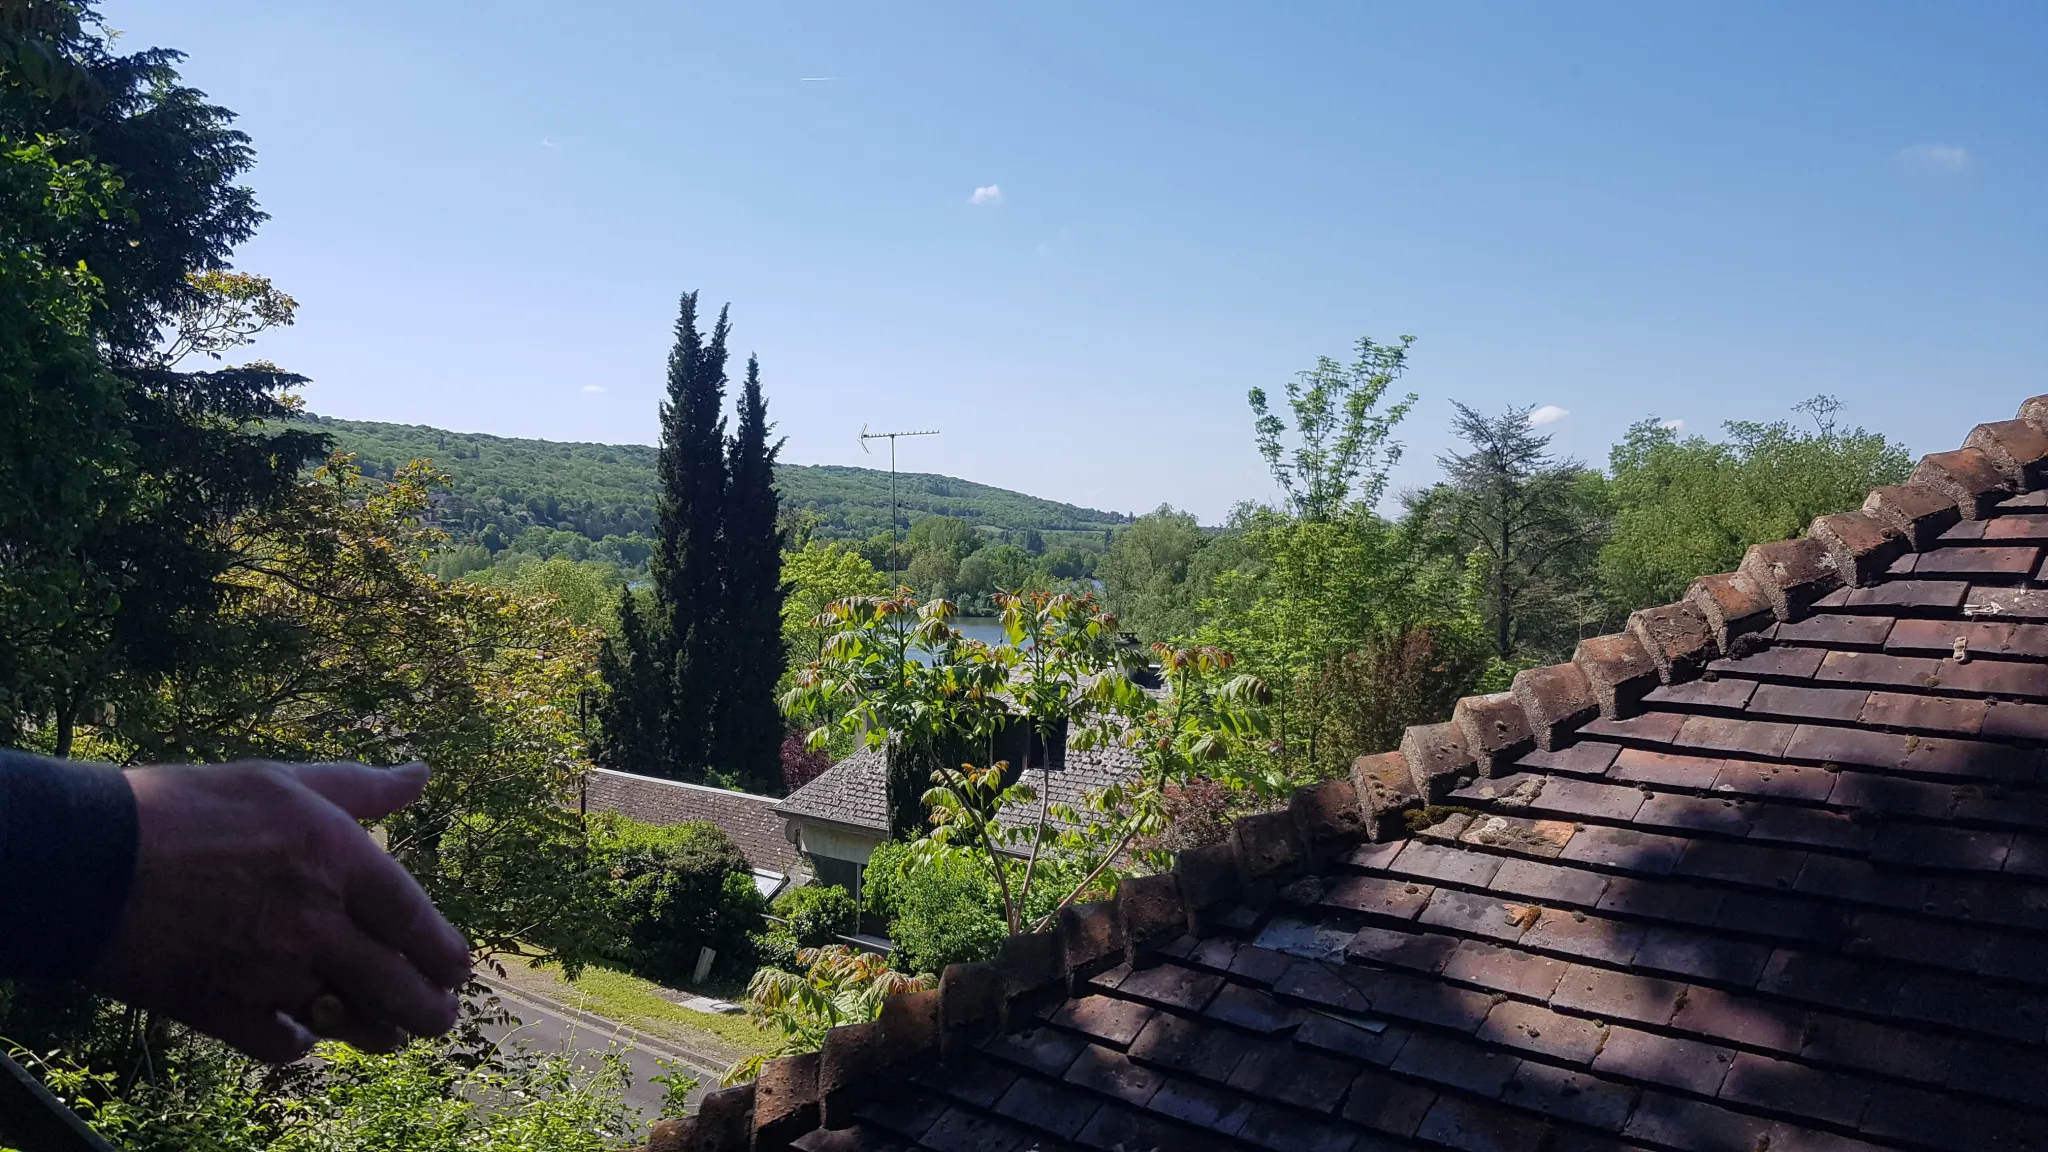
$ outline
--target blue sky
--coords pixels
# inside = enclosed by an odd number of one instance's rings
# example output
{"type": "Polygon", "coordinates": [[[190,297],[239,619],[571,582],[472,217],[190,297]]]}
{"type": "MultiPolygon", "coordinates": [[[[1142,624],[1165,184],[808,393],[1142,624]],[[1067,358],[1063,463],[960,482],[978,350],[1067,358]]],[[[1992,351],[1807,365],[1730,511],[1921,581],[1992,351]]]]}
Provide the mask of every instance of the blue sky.
{"type": "Polygon", "coordinates": [[[1447,443],[1449,403],[1554,405],[1557,447],[1596,462],[1630,421],[1652,414],[1710,432],[1724,419],[1773,418],[1817,391],[1840,395],[1851,419],[1936,452],[2048,386],[2048,71],[2038,67],[2048,8],[2020,4],[1080,5],[737,4],[206,0],[106,0],[105,15],[129,40],[187,50],[186,76],[239,113],[261,156],[251,180],[273,219],[237,260],[300,298],[301,322],[257,351],[315,379],[308,401],[323,414],[560,439],[652,442],[677,293],[732,302],[738,349],[757,351],[791,462],[872,464],[855,442],[862,425],[943,429],[905,449],[903,464],[1119,511],[1172,502],[1214,521],[1239,499],[1270,496],[1243,397],[1367,336],[1418,336],[1407,386],[1422,394],[1396,485],[1422,481],[1447,443]]]}

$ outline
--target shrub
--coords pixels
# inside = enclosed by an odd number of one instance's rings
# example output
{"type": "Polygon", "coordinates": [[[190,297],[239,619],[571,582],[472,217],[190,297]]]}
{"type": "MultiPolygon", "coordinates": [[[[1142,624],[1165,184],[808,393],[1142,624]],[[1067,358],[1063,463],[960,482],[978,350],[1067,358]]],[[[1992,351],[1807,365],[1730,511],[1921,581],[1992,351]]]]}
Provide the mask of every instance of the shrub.
{"type": "Polygon", "coordinates": [[[837,934],[856,928],[858,908],[852,897],[841,887],[812,885],[785,892],[772,903],[770,912],[784,922],[753,938],[755,958],[761,965],[788,970],[794,966],[799,951],[832,943],[837,934]]]}
{"type": "Polygon", "coordinates": [[[813,885],[790,890],[774,900],[772,912],[785,921],[783,930],[794,939],[799,947],[808,948],[829,944],[837,934],[849,931],[855,927],[858,909],[852,897],[841,887],[813,885]]]}
{"type": "MultiPolygon", "coordinates": [[[[88,1067],[62,1055],[38,1056],[18,1048],[12,1053],[103,1138],[133,1152],[257,1152],[372,1152],[399,1148],[420,1152],[515,1152],[538,1148],[571,1152],[600,1152],[620,1146],[636,1132],[637,1118],[623,1096],[632,1076],[622,1052],[533,1054],[520,1045],[500,1048],[481,1063],[431,1041],[417,1041],[389,1055],[369,1055],[337,1043],[322,1043],[311,1060],[278,1070],[247,1059],[212,1041],[186,1036],[159,1054],[152,1075],[129,1078],[88,1067]]],[[[675,1113],[695,1082],[672,1073],[663,1112],[675,1113]]]]}
{"type": "Polygon", "coordinates": [[[590,840],[595,862],[609,878],[608,911],[614,934],[606,954],[639,975],[666,983],[685,983],[693,973],[701,946],[717,951],[719,971],[740,972],[751,960],[750,933],[760,930],[765,903],[755,887],[747,858],[718,827],[705,822],[657,826],[608,815],[593,823],[590,840]]]}
{"type": "Polygon", "coordinates": [[[896,949],[891,962],[905,972],[940,973],[947,964],[992,959],[1007,933],[1000,898],[988,876],[970,861],[956,860],[908,869],[912,845],[896,840],[876,848],[865,870],[864,895],[870,908],[889,919],[889,936],[896,949]]]}
{"type": "Polygon", "coordinates": [[[787,736],[781,745],[780,758],[784,786],[788,793],[794,793],[818,777],[834,763],[829,751],[810,749],[804,734],[798,733],[787,736]]]}

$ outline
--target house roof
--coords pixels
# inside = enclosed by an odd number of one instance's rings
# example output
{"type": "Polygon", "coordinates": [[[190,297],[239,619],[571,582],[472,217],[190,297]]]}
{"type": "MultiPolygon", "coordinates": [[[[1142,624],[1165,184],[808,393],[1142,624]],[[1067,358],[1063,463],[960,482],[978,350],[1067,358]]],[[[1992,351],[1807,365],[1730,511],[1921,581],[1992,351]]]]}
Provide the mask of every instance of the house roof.
{"type": "MultiPolygon", "coordinates": [[[[826,820],[889,834],[885,751],[880,749],[862,749],[843,759],[777,805],[781,816],[826,820]]],[[[1042,775],[1035,769],[1027,773],[1027,782],[1044,793],[1051,803],[1081,809],[1087,795],[1130,778],[1137,771],[1138,759],[1133,751],[1115,744],[1085,749],[1066,749],[1062,766],[1042,775]]],[[[997,818],[1004,824],[1023,824],[1036,818],[1036,805],[1028,809],[1005,809],[997,818]]]]}
{"type": "Polygon", "coordinates": [[[828,821],[870,830],[886,837],[891,830],[887,794],[887,763],[884,751],[879,748],[863,748],[842,759],[776,805],[776,812],[783,817],[801,817],[828,821]]]}
{"type": "Polygon", "coordinates": [[[784,822],[776,815],[776,798],[604,769],[592,769],[587,776],[584,798],[588,810],[613,812],[648,823],[662,825],[702,821],[717,825],[743,851],[753,867],[790,875],[800,867],[802,857],[786,837],[784,822]]]}
{"type": "MultiPolygon", "coordinates": [[[[1134,751],[1120,744],[1105,744],[1087,748],[1065,748],[1060,767],[1045,771],[1035,768],[1024,773],[1021,780],[1037,790],[1048,805],[1063,805],[1078,811],[1083,810],[1087,796],[1132,779],[1140,768],[1140,759],[1134,751]]],[[[1012,806],[997,812],[997,823],[1024,827],[1035,822],[1040,805],[1034,803],[1027,806],[1012,806]]]]}
{"type": "Polygon", "coordinates": [[[770,1062],[756,1083],[711,1094],[699,1116],[657,1132],[660,1147],[850,1149],[1267,1149],[1273,1152],[1369,1152],[1400,1147],[1518,1152],[1854,1152],[1861,1149],[2028,1149],[2048,1144],[2048,718],[2048,492],[2048,396],[1873,494],[1860,511],[1818,518],[1805,538],[1752,547],[1737,573],[1701,578],[1681,602],[1634,613],[1626,633],[1583,641],[1570,663],[1522,672],[1510,693],[1461,700],[1451,721],[1408,729],[1399,751],[1360,759],[1350,778],[1297,790],[1287,811],[1239,818],[1228,843],[1183,853],[1172,873],[1124,881],[1115,901],[1063,910],[1057,932],[1010,938],[994,963],[949,967],[938,989],[892,998],[878,1022],[834,1029],[819,1053],[770,1062]]]}

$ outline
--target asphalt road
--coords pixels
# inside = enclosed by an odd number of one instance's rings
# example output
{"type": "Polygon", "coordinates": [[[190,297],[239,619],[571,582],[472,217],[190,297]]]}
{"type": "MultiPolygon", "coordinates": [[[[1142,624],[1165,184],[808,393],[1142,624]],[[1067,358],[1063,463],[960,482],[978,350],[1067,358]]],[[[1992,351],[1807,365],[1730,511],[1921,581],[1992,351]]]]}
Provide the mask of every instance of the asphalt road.
{"type": "Polygon", "coordinates": [[[523,1040],[533,1051],[579,1052],[587,1057],[583,1064],[595,1068],[597,1056],[614,1047],[624,1055],[633,1075],[626,1097],[627,1103],[638,1110],[644,1123],[650,1123],[659,1115],[667,1087],[650,1079],[664,1070],[657,1061],[664,1058],[684,1064],[687,1072],[698,1079],[701,1088],[691,1096],[692,1105],[701,1093],[715,1088],[724,1069],[712,1067],[708,1061],[683,1055],[644,1035],[620,1031],[616,1025],[585,1014],[565,1012],[500,984],[492,985],[504,1007],[522,1022],[515,1029],[501,1026],[484,1029],[493,1041],[523,1040]]]}

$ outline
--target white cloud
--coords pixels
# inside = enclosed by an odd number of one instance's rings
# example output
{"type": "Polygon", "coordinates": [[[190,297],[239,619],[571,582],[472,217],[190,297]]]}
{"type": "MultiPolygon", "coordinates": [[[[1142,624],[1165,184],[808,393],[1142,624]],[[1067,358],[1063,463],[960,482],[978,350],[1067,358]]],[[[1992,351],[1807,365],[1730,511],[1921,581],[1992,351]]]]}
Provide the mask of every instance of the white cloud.
{"type": "Polygon", "coordinates": [[[607,387],[597,384],[586,384],[579,390],[585,394],[601,394],[607,391],[607,387]]]}
{"type": "Polygon", "coordinates": [[[1685,427],[1685,420],[1680,417],[1660,422],[1659,427],[1665,429],[1675,432],[1680,431],[1685,427]]]}
{"type": "Polygon", "coordinates": [[[977,187],[968,199],[968,203],[975,206],[994,204],[1000,204],[1002,200],[1002,193],[998,185],[992,185],[981,187],[977,187]]]}
{"type": "Polygon", "coordinates": [[[541,147],[549,149],[558,150],[561,148],[561,144],[552,140],[544,137],[539,143],[541,147]]]}
{"type": "Polygon", "coordinates": [[[1940,144],[1920,144],[1901,149],[1897,154],[1897,159],[1903,164],[1922,171],[1951,173],[1965,171],[1971,166],[1972,158],[1966,150],[1959,146],[1940,144]]]}
{"type": "Polygon", "coordinates": [[[1566,417],[1570,414],[1568,410],[1555,405],[1544,405],[1532,411],[1527,420],[1533,426],[1540,426],[1554,423],[1566,417]]]}

